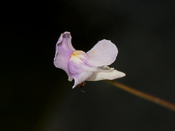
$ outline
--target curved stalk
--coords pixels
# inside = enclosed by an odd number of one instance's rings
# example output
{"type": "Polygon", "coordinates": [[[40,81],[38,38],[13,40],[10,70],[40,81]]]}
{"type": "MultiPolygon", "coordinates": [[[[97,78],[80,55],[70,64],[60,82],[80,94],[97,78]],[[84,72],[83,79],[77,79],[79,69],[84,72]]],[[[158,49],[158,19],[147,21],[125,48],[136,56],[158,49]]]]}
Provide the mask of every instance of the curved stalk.
{"type": "Polygon", "coordinates": [[[159,105],[169,109],[173,111],[175,111],[175,104],[172,103],[159,98],[143,92],[137,90],[133,88],[118,82],[111,80],[106,80],[106,82],[114,86],[130,93],[139,97],[147,100],[159,105]]]}

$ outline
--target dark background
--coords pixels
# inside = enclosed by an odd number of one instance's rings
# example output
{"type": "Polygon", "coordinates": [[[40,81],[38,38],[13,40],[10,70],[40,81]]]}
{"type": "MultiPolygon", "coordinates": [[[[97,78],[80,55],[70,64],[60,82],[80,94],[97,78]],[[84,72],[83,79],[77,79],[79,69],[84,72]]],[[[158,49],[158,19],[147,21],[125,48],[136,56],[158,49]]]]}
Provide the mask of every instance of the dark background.
{"type": "Polygon", "coordinates": [[[2,4],[0,15],[1,19],[0,30],[1,45],[0,50],[1,69],[0,78],[0,97],[1,101],[0,108],[0,130],[3,131],[100,131],[175,131],[175,112],[162,107],[137,97],[121,90],[102,81],[98,82],[88,82],[83,89],[86,93],[81,92],[78,88],[71,90],[73,82],[68,82],[66,73],[63,71],[54,67],[53,62],[55,51],[55,45],[61,33],[65,31],[70,31],[73,39],[72,43],[75,48],[87,51],[93,47],[98,41],[105,38],[110,40],[115,43],[119,50],[118,56],[115,63],[111,66],[126,73],[126,77],[117,80],[137,89],[175,103],[175,83],[174,79],[175,73],[175,64],[174,60],[175,56],[175,37],[175,2],[170,0],[78,0],[63,0],[47,1],[43,0],[35,2],[25,1],[21,2],[13,1],[8,1],[2,4]]]}

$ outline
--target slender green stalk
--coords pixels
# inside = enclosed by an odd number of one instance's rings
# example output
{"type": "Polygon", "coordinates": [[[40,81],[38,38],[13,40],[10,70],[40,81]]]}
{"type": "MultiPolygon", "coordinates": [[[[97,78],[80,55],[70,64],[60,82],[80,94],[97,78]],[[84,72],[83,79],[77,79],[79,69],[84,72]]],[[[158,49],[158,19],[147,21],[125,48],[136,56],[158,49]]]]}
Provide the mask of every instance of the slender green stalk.
{"type": "Polygon", "coordinates": [[[128,86],[112,80],[106,80],[106,82],[114,86],[116,86],[116,87],[126,91],[141,98],[145,99],[159,105],[169,109],[173,111],[175,111],[175,104],[172,103],[159,98],[143,92],[139,91],[128,86]]]}

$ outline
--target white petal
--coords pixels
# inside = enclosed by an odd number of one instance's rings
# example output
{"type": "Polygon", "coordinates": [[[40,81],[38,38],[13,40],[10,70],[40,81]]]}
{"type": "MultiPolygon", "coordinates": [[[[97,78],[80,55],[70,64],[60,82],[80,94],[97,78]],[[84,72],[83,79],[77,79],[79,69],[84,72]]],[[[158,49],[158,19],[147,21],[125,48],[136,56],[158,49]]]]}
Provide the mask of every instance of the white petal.
{"type": "Polygon", "coordinates": [[[118,71],[112,68],[108,69],[110,68],[106,68],[102,67],[103,68],[98,68],[96,72],[92,75],[90,75],[92,76],[88,78],[87,81],[92,81],[107,80],[111,80],[123,77],[125,76],[125,73],[118,71]]]}
{"type": "Polygon", "coordinates": [[[114,44],[109,40],[104,40],[106,39],[99,41],[91,50],[87,52],[88,59],[87,62],[89,65],[96,66],[110,65],[111,64],[114,62],[118,53],[118,50],[115,44],[114,44]]]}

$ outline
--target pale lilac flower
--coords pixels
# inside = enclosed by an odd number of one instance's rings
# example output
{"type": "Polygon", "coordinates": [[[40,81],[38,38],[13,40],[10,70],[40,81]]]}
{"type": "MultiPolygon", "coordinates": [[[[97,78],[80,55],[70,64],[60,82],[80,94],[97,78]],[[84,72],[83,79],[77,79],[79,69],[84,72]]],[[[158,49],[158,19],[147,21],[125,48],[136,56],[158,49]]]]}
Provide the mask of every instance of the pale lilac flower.
{"type": "Polygon", "coordinates": [[[110,41],[105,39],[98,42],[91,50],[86,53],[80,50],[75,50],[71,42],[71,37],[70,32],[65,32],[61,34],[59,39],[57,43],[56,44],[56,51],[54,61],[54,65],[58,68],[62,69],[66,72],[68,76],[68,80],[71,81],[74,79],[74,84],[72,88],[74,88],[79,84],[85,81],[91,81],[108,80],[112,80],[118,78],[124,77],[125,73],[118,71],[113,68],[108,67],[108,65],[111,65],[115,60],[118,53],[118,50],[116,46],[110,41]]]}

